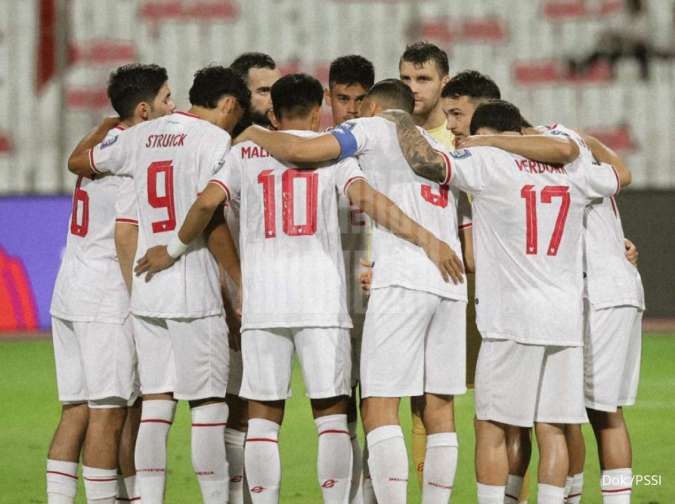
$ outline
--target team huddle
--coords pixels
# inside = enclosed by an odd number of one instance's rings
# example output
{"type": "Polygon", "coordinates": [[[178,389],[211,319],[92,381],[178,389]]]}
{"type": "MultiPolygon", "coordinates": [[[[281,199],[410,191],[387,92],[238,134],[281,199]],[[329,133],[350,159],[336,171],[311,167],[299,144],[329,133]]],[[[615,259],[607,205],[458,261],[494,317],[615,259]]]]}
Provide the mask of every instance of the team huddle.
{"type": "Polygon", "coordinates": [[[399,61],[399,77],[375,82],[373,65],[360,55],[342,56],[331,63],[328,88],[307,73],[281,76],[272,58],[262,53],[244,53],[229,66],[207,66],[194,75],[187,112],[176,111],[166,70],[156,65],[128,64],[111,73],[107,94],[118,117],[106,119],[75,147],[67,165],[77,177],[65,254],[54,290],[51,313],[61,417],[46,462],[48,503],[74,503],[80,457],[87,503],[164,502],[168,437],[178,400],[189,401],[192,462],[204,503],[279,503],[282,474],[279,433],[290,392],[293,357],[298,357],[318,436],[317,475],[324,503],[395,504],[407,502],[409,463],[399,416],[400,399],[409,397],[413,419],[412,452],[424,504],[450,502],[460,447],[455,427],[454,398],[475,387],[476,480],[478,504],[516,504],[526,497],[524,481],[530,461],[532,429],[539,449],[538,504],[581,503],[585,447],[580,425],[590,421],[596,435],[604,504],[630,503],[632,476],[630,443],[621,408],[635,403],[639,377],[643,296],[635,248],[624,236],[614,195],[632,179],[624,162],[601,142],[562,125],[533,127],[488,76],[469,70],[450,76],[447,54],[431,43],[409,44],[399,61]],[[331,107],[333,128],[319,131],[323,98],[331,107]],[[362,421],[367,443],[359,447],[357,424],[362,421]]]}

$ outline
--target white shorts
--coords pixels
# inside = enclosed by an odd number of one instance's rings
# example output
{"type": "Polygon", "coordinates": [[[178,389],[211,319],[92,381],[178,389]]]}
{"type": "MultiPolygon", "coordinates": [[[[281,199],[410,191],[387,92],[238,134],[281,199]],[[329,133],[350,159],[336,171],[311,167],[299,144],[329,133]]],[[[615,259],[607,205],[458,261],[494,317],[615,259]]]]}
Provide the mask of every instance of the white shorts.
{"type": "Polygon", "coordinates": [[[570,424],[586,423],[587,419],[583,397],[583,347],[559,347],[521,344],[511,340],[483,339],[478,357],[475,381],[475,397],[476,415],[479,420],[490,420],[514,426],[531,427],[536,422],[570,424]]]}
{"type": "Polygon", "coordinates": [[[229,371],[227,385],[227,394],[239,396],[242,382],[243,372],[243,364],[241,351],[237,351],[230,348],[229,351],[229,371]]]}
{"type": "Polygon", "coordinates": [[[442,395],[458,395],[466,392],[466,302],[446,299],[430,293],[397,287],[372,289],[364,326],[361,357],[361,386],[362,396],[393,397],[418,396],[427,393],[442,395]]]}
{"type": "Polygon", "coordinates": [[[52,330],[59,400],[64,403],[75,403],[107,399],[115,399],[133,403],[138,395],[138,382],[136,368],[136,355],[130,319],[128,317],[123,323],[75,322],[52,317],[52,330]]]}
{"type": "Polygon", "coordinates": [[[594,310],[586,300],[586,310],[584,344],[584,378],[586,407],[598,411],[616,412],[618,406],[627,406],[635,404],[639,380],[642,336],[642,311],[632,306],[623,306],[594,310]]]}
{"type": "Polygon", "coordinates": [[[351,362],[349,330],[335,327],[323,328],[290,328],[256,329],[247,330],[242,333],[243,378],[240,394],[244,398],[261,401],[269,401],[284,400],[290,397],[293,350],[297,353],[301,365],[306,393],[312,399],[330,398],[350,395],[351,362]]]}
{"type": "Polygon", "coordinates": [[[195,400],[213,397],[224,398],[226,393],[229,355],[228,338],[228,330],[223,315],[201,318],[187,319],[163,319],[132,316],[138,355],[141,390],[143,394],[152,394],[173,392],[174,398],[182,400],[195,400]]]}

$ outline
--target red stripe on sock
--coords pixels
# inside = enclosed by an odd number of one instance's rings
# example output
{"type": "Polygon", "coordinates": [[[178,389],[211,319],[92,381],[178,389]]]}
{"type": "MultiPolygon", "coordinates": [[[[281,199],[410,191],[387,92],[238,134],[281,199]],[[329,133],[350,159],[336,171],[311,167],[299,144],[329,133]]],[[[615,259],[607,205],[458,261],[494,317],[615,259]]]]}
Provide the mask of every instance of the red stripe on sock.
{"type": "Polygon", "coordinates": [[[319,432],[319,436],[326,434],[342,434],[351,435],[349,431],[345,430],[333,429],[329,429],[327,430],[319,432]]]}
{"type": "Polygon", "coordinates": [[[142,419],[140,423],[162,423],[170,425],[172,424],[172,421],[161,419],[142,419]]]}
{"type": "Polygon", "coordinates": [[[432,482],[428,482],[427,484],[434,487],[451,490],[454,487],[447,485],[445,485],[437,483],[432,482]]]}
{"type": "Polygon", "coordinates": [[[629,487],[627,488],[613,489],[605,490],[601,490],[602,493],[616,493],[628,491],[630,492],[633,489],[629,487]]]}
{"type": "Polygon", "coordinates": [[[49,470],[45,472],[48,474],[52,474],[64,476],[77,480],[78,479],[77,475],[74,475],[57,471],[55,471],[49,470]]]}
{"type": "Polygon", "coordinates": [[[267,442],[278,443],[278,440],[270,438],[248,438],[247,437],[246,442],[267,442]]]}
{"type": "Polygon", "coordinates": [[[228,424],[225,422],[221,423],[191,423],[192,427],[210,427],[221,426],[225,426],[228,424]]]}
{"type": "Polygon", "coordinates": [[[104,482],[117,481],[117,477],[111,478],[92,478],[84,477],[83,475],[83,479],[87,481],[94,482],[104,482]]]}

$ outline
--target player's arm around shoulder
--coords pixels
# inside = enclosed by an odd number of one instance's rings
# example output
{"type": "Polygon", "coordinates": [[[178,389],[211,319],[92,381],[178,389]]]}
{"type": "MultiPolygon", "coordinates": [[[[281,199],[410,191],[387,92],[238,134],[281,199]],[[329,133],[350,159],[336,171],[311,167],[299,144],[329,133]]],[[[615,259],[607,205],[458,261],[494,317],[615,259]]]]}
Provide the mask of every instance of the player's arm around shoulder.
{"type": "Polygon", "coordinates": [[[594,158],[602,163],[610,164],[616,172],[621,188],[627,187],[632,181],[632,175],[630,170],[621,157],[614,151],[594,137],[589,135],[582,135],[582,137],[588,146],[594,158]]]}
{"type": "Polygon", "coordinates": [[[91,161],[91,149],[102,142],[110,130],[120,123],[120,117],[109,117],[104,119],[101,123],[83,138],[72,151],[68,159],[68,168],[71,173],[88,178],[93,178],[96,172],[93,168],[91,161]]]}
{"type": "Polygon", "coordinates": [[[466,137],[459,142],[458,148],[465,148],[482,146],[498,148],[539,162],[559,164],[568,164],[577,159],[580,154],[580,149],[576,142],[567,136],[533,135],[510,135],[497,134],[493,135],[474,135],[466,137]]]}

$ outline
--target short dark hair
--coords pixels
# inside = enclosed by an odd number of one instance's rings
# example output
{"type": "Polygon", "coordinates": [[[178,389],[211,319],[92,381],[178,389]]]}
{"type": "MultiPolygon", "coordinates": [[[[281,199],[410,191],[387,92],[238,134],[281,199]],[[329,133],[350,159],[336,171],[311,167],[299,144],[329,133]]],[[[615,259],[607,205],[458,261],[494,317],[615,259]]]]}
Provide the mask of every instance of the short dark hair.
{"type": "Polygon", "coordinates": [[[447,82],[442,91],[442,97],[457,98],[461,96],[465,96],[475,99],[501,99],[501,95],[500,90],[496,83],[488,76],[474,70],[465,70],[455,75],[447,82]]]}
{"type": "Polygon", "coordinates": [[[447,53],[434,44],[426,41],[419,41],[407,46],[400,59],[399,66],[403,62],[410,62],[416,65],[422,65],[428,61],[433,60],[441,76],[449,75],[449,66],[447,53]]]}
{"type": "Polygon", "coordinates": [[[336,84],[350,85],[359,84],[367,90],[374,84],[374,66],[369,60],[359,55],[348,55],[342,56],[332,61],[329,71],[329,87],[333,87],[336,84]]]}
{"type": "Polygon", "coordinates": [[[276,64],[272,57],[267,54],[259,52],[246,52],[237,57],[231,64],[230,67],[233,70],[243,78],[245,82],[248,82],[248,73],[251,68],[265,68],[274,69],[276,68],[276,64]]]}
{"type": "Polygon", "coordinates": [[[398,79],[385,79],[378,82],[371,87],[367,94],[367,98],[375,98],[381,100],[382,105],[384,105],[388,108],[398,108],[412,114],[414,110],[414,95],[409,86],[398,79]]]}
{"type": "Polygon", "coordinates": [[[324,94],[322,85],[317,79],[309,75],[302,73],[290,74],[282,77],[274,83],[271,89],[271,95],[274,113],[278,119],[294,117],[305,117],[313,108],[321,106],[324,94]]]}
{"type": "Polygon", "coordinates": [[[189,91],[189,100],[192,105],[204,107],[210,109],[216,108],[218,102],[222,97],[227,95],[236,98],[242,108],[246,111],[250,105],[250,93],[243,79],[235,72],[231,69],[220,66],[208,66],[199,70],[194,74],[194,78],[192,86],[189,91]]]}
{"type": "Polygon", "coordinates": [[[113,108],[123,121],[132,116],[137,105],[142,101],[152,102],[163,85],[169,80],[166,69],[154,64],[139,64],[135,63],[121,66],[110,74],[107,89],[107,94],[113,108]]]}
{"type": "Polygon", "coordinates": [[[509,102],[502,100],[489,100],[478,105],[472,117],[470,128],[470,132],[473,136],[480,128],[489,128],[499,132],[521,132],[522,122],[522,117],[518,108],[509,102]]]}

